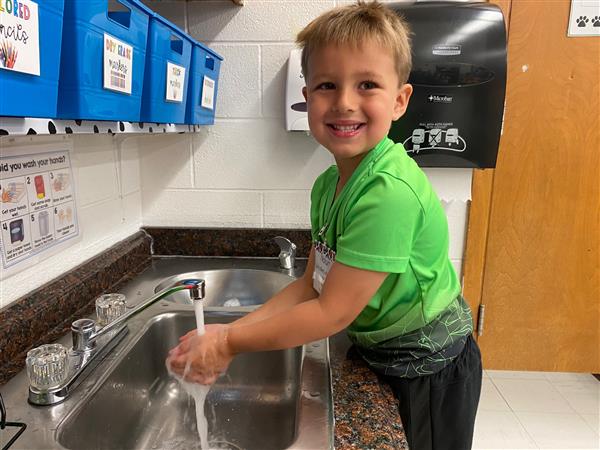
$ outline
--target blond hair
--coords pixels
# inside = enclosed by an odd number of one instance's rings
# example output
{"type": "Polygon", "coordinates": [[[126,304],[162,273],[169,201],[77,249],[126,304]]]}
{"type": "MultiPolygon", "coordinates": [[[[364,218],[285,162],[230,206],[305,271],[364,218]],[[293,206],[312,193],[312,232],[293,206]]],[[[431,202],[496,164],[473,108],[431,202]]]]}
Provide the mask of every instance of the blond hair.
{"type": "Polygon", "coordinates": [[[406,83],[412,67],[410,31],[406,22],[398,14],[377,1],[367,2],[358,0],[356,4],[338,7],[324,13],[308,24],[297,36],[296,42],[302,50],[301,66],[305,80],[308,75],[308,61],[312,52],[327,45],[347,45],[358,47],[363,42],[369,39],[373,39],[384,48],[388,48],[392,51],[400,84],[406,83]]]}

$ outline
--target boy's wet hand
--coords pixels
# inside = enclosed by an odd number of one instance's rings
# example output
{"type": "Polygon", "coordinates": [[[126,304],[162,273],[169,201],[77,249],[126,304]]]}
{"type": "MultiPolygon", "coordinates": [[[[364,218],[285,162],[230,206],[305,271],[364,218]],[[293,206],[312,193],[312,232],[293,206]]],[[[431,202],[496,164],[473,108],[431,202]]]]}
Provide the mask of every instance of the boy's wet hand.
{"type": "Polygon", "coordinates": [[[166,362],[170,370],[187,381],[203,384],[212,384],[227,368],[233,356],[228,347],[227,338],[228,326],[219,324],[207,326],[204,335],[198,336],[194,330],[181,338],[180,344],[170,351],[166,362]]]}
{"type": "MultiPolygon", "coordinates": [[[[193,329],[186,333],[186,334],[179,337],[179,342],[182,342],[193,337],[198,335],[198,333],[197,329],[193,329]]],[[[219,324],[209,324],[205,325],[205,332],[208,330],[219,326],[219,324]]]]}
{"type": "Polygon", "coordinates": [[[179,338],[179,342],[181,342],[190,338],[198,334],[197,331],[197,329],[193,329],[184,335],[180,337],[179,338]]]}

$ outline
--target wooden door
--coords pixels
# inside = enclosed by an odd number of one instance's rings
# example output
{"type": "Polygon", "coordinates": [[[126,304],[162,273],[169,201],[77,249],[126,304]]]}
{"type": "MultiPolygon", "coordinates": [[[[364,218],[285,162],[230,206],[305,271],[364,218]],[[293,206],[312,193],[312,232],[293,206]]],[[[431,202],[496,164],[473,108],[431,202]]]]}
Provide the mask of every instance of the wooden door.
{"type": "Polygon", "coordinates": [[[510,22],[508,46],[509,61],[505,121],[496,170],[476,173],[465,264],[465,291],[467,298],[486,305],[483,333],[478,339],[486,368],[495,369],[600,372],[600,294],[599,290],[600,178],[600,37],[568,38],[566,34],[570,0],[539,2],[515,0],[510,3],[510,22]]]}

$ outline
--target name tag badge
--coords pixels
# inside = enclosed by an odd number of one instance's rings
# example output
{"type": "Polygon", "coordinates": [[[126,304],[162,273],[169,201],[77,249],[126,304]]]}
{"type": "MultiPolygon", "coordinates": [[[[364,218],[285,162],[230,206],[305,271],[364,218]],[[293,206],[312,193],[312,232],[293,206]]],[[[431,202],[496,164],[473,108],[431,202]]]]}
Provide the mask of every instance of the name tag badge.
{"type": "Polygon", "coordinates": [[[328,273],[335,259],[335,252],[329,248],[324,244],[319,242],[315,242],[315,267],[313,273],[313,287],[320,295],[328,273]]]}

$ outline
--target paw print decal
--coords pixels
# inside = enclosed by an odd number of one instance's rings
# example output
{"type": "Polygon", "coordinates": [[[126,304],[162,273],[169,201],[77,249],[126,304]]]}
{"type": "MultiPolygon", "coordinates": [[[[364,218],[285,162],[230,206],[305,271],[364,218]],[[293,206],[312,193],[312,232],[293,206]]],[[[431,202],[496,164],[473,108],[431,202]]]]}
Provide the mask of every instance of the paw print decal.
{"type": "Polygon", "coordinates": [[[589,22],[589,18],[586,16],[580,16],[576,21],[578,25],[576,26],[581,27],[586,27],[587,23],[589,22]]]}
{"type": "Polygon", "coordinates": [[[592,20],[592,26],[595,27],[600,27],[600,16],[595,16],[592,20]]]}

